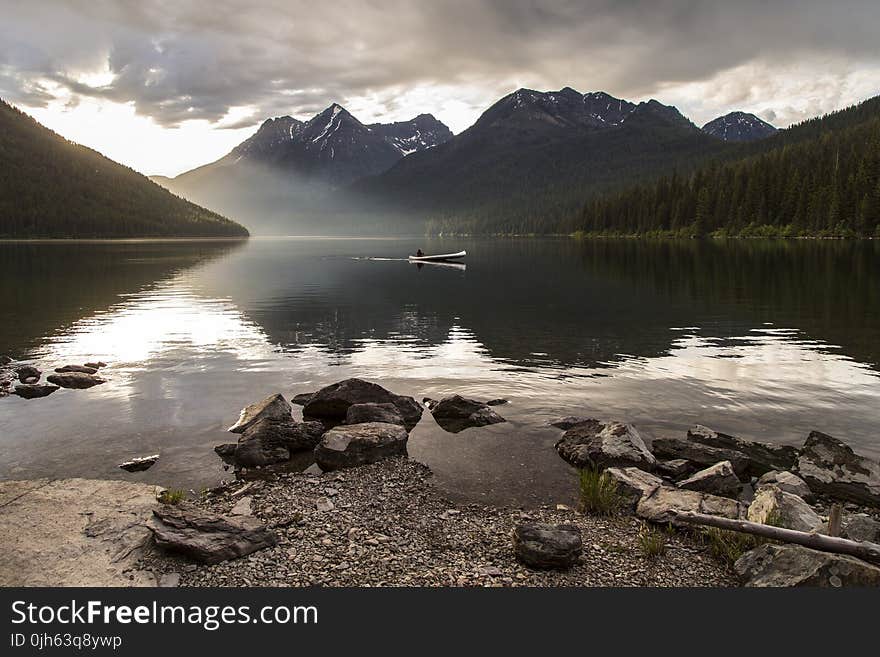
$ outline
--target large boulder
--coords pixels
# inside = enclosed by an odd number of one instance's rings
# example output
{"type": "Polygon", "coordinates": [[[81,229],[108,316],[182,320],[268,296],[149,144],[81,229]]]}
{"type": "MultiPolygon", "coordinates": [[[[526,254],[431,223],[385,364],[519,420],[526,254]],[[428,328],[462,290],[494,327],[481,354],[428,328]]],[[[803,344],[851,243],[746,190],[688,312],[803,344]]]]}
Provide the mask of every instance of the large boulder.
{"type": "Polygon", "coordinates": [[[798,496],[807,501],[809,501],[814,497],[809,487],[803,479],[790,472],[773,470],[766,473],[759,478],[756,483],[756,488],[760,488],[767,485],[773,485],[784,491],[798,496]]]}
{"type": "Polygon", "coordinates": [[[635,467],[650,471],[656,465],[656,460],[634,425],[614,421],[606,422],[592,419],[568,430],[556,444],[556,449],[560,456],[575,467],[582,468],[635,467]]]}
{"type": "Polygon", "coordinates": [[[295,452],[314,449],[320,440],[325,428],[320,422],[297,422],[291,417],[280,419],[264,417],[251,424],[241,435],[233,455],[233,463],[239,467],[252,467],[272,465],[288,461],[295,452]]]}
{"type": "Polygon", "coordinates": [[[767,485],[758,489],[753,500],[749,506],[747,516],[749,521],[764,524],[768,524],[789,529],[806,532],[817,531],[823,528],[823,521],[808,504],[798,496],[788,493],[773,485],[767,485]]]}
{"type": "Polygon", "coordinates": [[[406,423],[395,405],[390,403],[364,403],[360,404],[354,404],[348,408],[345,420],[345,424],[358,424],[368,422],[382,422],[404,426],[406,423]]]}
{"type": "Polygon", "coordinates": [[[770,470],[787,470],[793,468],[799,452],[794,447],[746,440],[727,434],[715,431],[704,426],[698,425],[688,431],[688,440],[712,447],[731,450],[742,453],[748,458],[749,462],[747,471],[749,475],[758,476],[770,470]]]}
{"type": "Polygon", "coordinates": [[[573,525],[564,524],[558,525],[539,523],[521,523],[514,528],[512,536],[515,554],[518,560],[527,566],[540,569],[567,568],[576,562],[582,551],[582,541],[579,528],[573,525]]]}
{"type": "Polygon", "coordinates": [[[880,568],[850,556],[823,552],[792,544],[779,545],[773,544],[764,544],[748,552],[738,559],[734,565],[734,569],[744,584],[751,587],[787,587],[802,586],[825,587],[860,586],[880,586],[880,568]]]}
{"type": "Polygon", "coordinates": [[[661,478],[635,467],[620,468],[612,467],[605,471],[617,485],[617,492],[623,502],[622,506],[629,512],[633,512],[641,498],[650,496],[658,488],[665,484],[661,478]]]}
{"type": "Polygon", "coordinates": [[[238,420],[227,430],[233,433],[242,433],[251,426],[261,419],[284,420],[292,417],[292,407],[282,395],[277,393],[250,405],[241,410],[238,420]]]}
{"type": "Polygon", "coordinates": [[[657,458],[666,459],[682,459],[689,462],[698,469],[708,467],[722,461],[729,461],[738,477],[744,477],[749,468],[749,458],[741,452],[730,449],[715,447],[684,439],[670,437],[668,438],[655,438],[652,443],[652,451],[657,458]]]}
{"type": "Polygon", "coordinates": [[[686,479],[678,482],[678,486],[684,489],[711,493],[717,495],[730,497],[739,494],[741,483],[734,471],[732,464],[728,461],[723,461],[696,473],[686,479]]]}
{"type": "Polygon", "coordinates": [[[493,409],[483,402],[458,395],[453,395],[430,405],[430,410],[434,418],[443,429],[452,433],[457,433],[468,428],[484,426],[507,421],[497,413],[493,409]]]}
{"type": "Polygon", "coordinates": [[[421,404],[411,397],[397,395],[376,384],[353,378],[323,388],[315,393],[305,404],[303,410],[304,417],[322,420],[332,423],[340,423],[344,421],[349,407],[354,404],[371,403],[390,403],[395,406],[406,423],[407,428],[411,429],[418,423],[423,410],[421,404]]]}
{"type": "Polygon", "coordinates": [[[105,379],[98,377],[99,376],[78,372],[70,372],[66,373],[57,373],[47,377],[48,382],[64,388],[77,389],[87,389],[105,383],[105,379]]]}
{"type": "Polygon", "coordinates": [[[870,506],[880,507],[880,464],[857,454],[846,444],[826,434],[812,430],[807,439],[797,462],[796,473],[816,492],[870,506]]]}
{"type": "Polygon", "coordinates": [[[660,486],[651,495],[641,498],[636,506],[636,515],[646,520],[660,524],[672,524],[676,526],[688,526],[677,518],[677,514],[683,512],[690,512],[721,516],[732,519],[742,519],[745,514],[745,506],[739,502],[731,499],[697,491],[685,490],[671,486],[660,486]]]}
{"type": "Polygon", "coordinates": [[[14,391],[17,395],[25,399],[32,399],[45,397],[59,389],[59,386],[50,384],[24,384],[20,385],[16,385],[14,391]]]}
{"type": "Polygon", "coordinates": [[[276,544],[276,537],[262,522],[251,516],[226,517],[208,513],[186,504],[175,506],[164,506],[153,511],[156,523],[151,527],[157,546],[181,553],[203,563],[212,564],[240,557],[276,544]]]}
{"type": "Polygon", "coordinates": [[[372,422],[359,424],[338,426],[326,432],[314,451],[316,461],[319,467],[325,471],[354,467],[375,462],[388,457],[405,453],[408,436],[406,429],[393,424],[372,422]]]}
{"type": "Polygon", "coordinates": [[[314,395],[314,391],[309,393],[300,393],[296,395],[292,398],[291,402],[296,405],[303,406],[308,403],[314,395]]]}

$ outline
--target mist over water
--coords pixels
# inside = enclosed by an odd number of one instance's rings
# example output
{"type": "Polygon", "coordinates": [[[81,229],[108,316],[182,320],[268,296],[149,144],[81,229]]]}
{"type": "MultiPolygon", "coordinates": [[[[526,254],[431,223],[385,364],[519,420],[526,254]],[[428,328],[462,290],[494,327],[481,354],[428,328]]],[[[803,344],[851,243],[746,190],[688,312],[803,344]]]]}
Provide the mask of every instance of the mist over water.
{"type": "Polygon", "coordinates": [[[427,412],[410,437],[409,455],[432,466],[440,484],[456,497],[523,504],[572,500],[573,474],[552,448],[560,433],[545,426],[554,418],[572,413],[634,422],[648,437],[679,435],[696,422],[755,439],[800,445],[811,428],[830,432],[869,456],[880,457],[876,425],[880,392],[880,248],[873,242],[677,242],[533,240],[256,239],[241,243],[206,242],[0,243],[1,302],[7,311],[0,319],[0,351],[35,361],[44,369],[95,359],[107,361],[107,384],[85,391],[61,390],[44,399],[26,401],[13,396],[0,400],[0,478],[79,476],[125,478],[199,490],[228,477],[211,447],[233,437],[225,432],[242,406],[278,391],[289,397],[355,375],[419,399],[457,393],[487,399],[505,396],[511,403],[498,409],[509,422],[450,435],[427,412]],[[466,268],[415,266],[404,259],[420,247],[427,253],[467,250],[466,268]],[[163,456],[146,473],[126,474],[116,467],[123,459],[158,452],[163,456]]]}

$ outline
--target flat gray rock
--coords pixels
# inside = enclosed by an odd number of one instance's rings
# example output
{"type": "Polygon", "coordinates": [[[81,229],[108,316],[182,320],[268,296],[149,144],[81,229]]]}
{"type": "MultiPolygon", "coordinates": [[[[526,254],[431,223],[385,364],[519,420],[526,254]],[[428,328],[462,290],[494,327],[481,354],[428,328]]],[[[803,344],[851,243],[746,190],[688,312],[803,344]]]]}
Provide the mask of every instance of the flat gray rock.
{"type": "Polygon", "coordinates": [[[96,374],[98,369],[98,368],[82,365],[66,365],[62,367],[55,368],[55,373],[63,373],[76,372],[88,374],[96,374]]]}
{"type": "Polygon", "coordinates": [[[80,479],[42,480],[0,481],[0,586],[40,586],[44,587],[99,586],[155,586],[155,580],[150,572],[135,569],[137,562],[149,547],[151,540],[150,524],[153,510],[159,506],[156,500],[157,487],[141,483],[80,479]]]}
{"type": "Polygon", "coordinates": [[[240,557],[276,544],[276,538],[260,520],[250,516],[227,517],[211,514],[186,504],[175,506],[161,506],[153,511],[154,521],[152,528],[156,544],[162,548],[181,553],[203,563],[212,564],[240,557]]]}
{"type": "Polygon", "coordinates": [[[158,461],[160,454],[156,454],[154,455],[134,458],[119,465],[120,468],[129,472],[134,472],[145,471],[154,465],[158,461]]]}
{"type": "Polygon", "coordinates": [[[745,515],[746,507],[739,502],[731,499],[697,491],[686,490],[671,486],[660,486],[652,494],[641,499],[636,506],[636,515],[646,520],[659,524],[665,524],[670,523],[676,526],[688,526],[676,519],[676,514],[682,512],[692,512],[718,516],[733,519],[742,519],[745,515]]]}

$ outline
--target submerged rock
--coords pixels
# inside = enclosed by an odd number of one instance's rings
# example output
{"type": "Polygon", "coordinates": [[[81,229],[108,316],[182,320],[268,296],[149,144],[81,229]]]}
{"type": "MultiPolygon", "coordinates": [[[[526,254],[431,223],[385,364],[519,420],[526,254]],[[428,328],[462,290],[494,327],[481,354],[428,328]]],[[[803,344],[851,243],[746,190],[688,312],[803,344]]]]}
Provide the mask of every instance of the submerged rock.
{"type": "Polygon", "coordinates": [[[292,417],[292,407],[282,395],[277,393],[257,402],[249,405],[242,410],[236,423],[229,427],[228,431],[234,433],[242,433],[249,427],[262,419],[285,420],[292,417]]]}
{"type": "Polygon", "coordinates": [[[96,374],[98,368],[91,367],[82,365],[66,365],[62,367],[55,368],[55,372],[59,373],[63,373],[76,372],[87,374],[96,374]]]}
{"type": "Polygon", "coordinates": [[[578,425],[593,421],[589,418],[580,416],[566,416],[550,423],[550,426],[561,429],[566,431],[578,425]]]}
{"type": "Polygon", "coordinates": [[[813,491],[846,500],[880,508],[880,464],[857,454],[846,444],[826,434],[813,430],[807,438],[797,463],[796,472],[813,491]]]}
{"type": "Polygon", "coordinates": [[[226,517],[208,513],[186,504],[175,506],[167,506],[154,510],[155,522],[151,528],[158,546],[184,554],[203,563],[212,564],[240,557],[276,544],[276,537],[264,524],[252,516],[226,517]]]}
{"type": "Polygon", "coordinates": [[[782,545],[764,544],[740,557],[734,565],[734,569],[744,584],[750,587],[787,587],[802,586],[825,587],[861,586],[880,586],[880,568],[848,555],[834,554],[810,549],[802,546],[789,544],[782,545]]]}
{"type": "Polygon", "coordinates": [[[804,500],[797,496],[786,492],[773,485],[766,485],[759,489],[749,507],[747,515],[749,521],[764,524],[768,524],[789,529],[805,532],[818,531],[823,528],[823,521],[804,500]]]}
{"type": "Polygon", "coordinates": [[[383,422],[396,425],[405,426],[405,422],[403,418],[395,405],[390,403],[363,403],[359,404],[354,404],[348,408],[345,420],[345,424],[358,424],[368,422],[383,422]]]}
{"type": "Polygon", "coordinates": [[[35,381],[28,381],[31,379],[35,379],[38,381],[42,373],[40,369],[32,365],[22,365],[14,368],[14,371],[22,383],[32,383],[35,381]]]}
{"type": "Polygon", "coordinates": [[[118,467],[129,472],[134,472],[145,471],[154,465],[158,460],[160,455],[158,454],[148,456],[135,458],[120,464],[118,467]]]}
{"type": "Polygon", "coordinates": [[[436,422],[445,430],[451,433],[457,433],[465,429],[491,425],[507,421],[485,403],[458,395],[454,395],[442,399],[429,408],[436,422]]]}
{"type": "Polygon", "coordinates": [[[86,389],[106,382],[104,379],[94,375],[80,372],[67,372],[65,373],[57,373],[47,377],[48,381],[61,387],[75,389],[86,389]]]}
{"type": "Polygon", "coordinates": [[[668,459],[684,459],[699,469],[711,466],[722,461],[729,461],[738,477],[744,476],[749,468],[749,459],[741,452],[735,450],[715,447],[688,440],[669,438],[655,438],[652,443],[652,451],[657,458],[668,459]]]}
{"type": "Polygon", "coordinates": [[[518,560],[527,566],[540,569],[567,568],[573,565],[578,559],[582,550],[582,541],[579,528],[573,525],[565,524],[556,525],[541,523],[521,523],[514,528],[512,536],[514,551],[518,560]]]}
{"type": "Polygon", "coordinates": [[[359,424],[338,426],[326,432],[314,451],[317,464],[324,471],[354,467],[375,462],[394,455],[405,454],[408,435],[403,427],[386,423],[371,422],[359,424]]]}
{"type": "Polygon", "coordinates": [[[757,480],[756,487],[760,488],[767,485],[773,485],[784,491],[798,496],[807,501],[809,501],[814,497],[808,485],[799,477],[791,472],[774,470],[766,473],[757,480]]]}
{"type": "Polygon", "coordinates": [[[556,444],[556,449],[560,456],[575,467],[582,468],[635,467],[647,470],[652,470],[657,461],[633,425],[614,421],[606,423],[592,419],[568,430],[556,444]]]}
{"type": "Polygon", "coordinates": [[[395,406],[410,430],[417,424],[422,414],[422,407],[414,398],[395,394],[376,384],[353,378],[323,388],[315,393],[303,407],[303,416],[340,424],[345,418],[349,407],[355,404],[370,403],[390,403],[395,406]]]}
{"type": "Polygon", "coordinates": [[[486,405],[491,407],[496,406],[505,405],[509,403],[509,400],[502,398],[496,398],[485,402],[486,405]]]}
{"type": "Polygon", "coordinates": [[[87,367],[96,369],[96,370],[101,368],[106,367],[106,363],[105,363],[101,361],[98,361],[94,362],[90,362],[84,363],[84,366],[87,367]]]}
{"type": "Polygon", "coordinates": [[[729,461],[723,461],[696,473],[684,480],[679,482],[678,486],[684,489],[706,492],[726,497],[735,496],[739,493],[741,482],[734,472],[733,467],[729,461]]]}
{"type": "Polygon", "coordinates": [[[60,386],[48,384],[25,384],[21,385],[16,385],[14,391],[17,395],[25,399],[32,399],[45,397],[59,389],[60,386]]]}
{"type": "Polygon", "coordinates": [[[749,461],[747,473],[751,475],[758,476],[771,470],[788,470],[793,468],[799,452],[795,447],[746,440],[727,434],[715,431],[704,426],[698,425],[688,431],[687,437],[690,441],[716,448],[733,450],[744,455],[749,461]]]}

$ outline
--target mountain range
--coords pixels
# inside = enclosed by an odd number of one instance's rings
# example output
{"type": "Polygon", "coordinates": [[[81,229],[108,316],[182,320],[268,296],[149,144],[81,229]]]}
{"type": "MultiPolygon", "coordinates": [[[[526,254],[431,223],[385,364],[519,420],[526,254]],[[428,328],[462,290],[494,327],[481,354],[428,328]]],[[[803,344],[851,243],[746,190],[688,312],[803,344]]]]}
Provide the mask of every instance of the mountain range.
{"type": "Polygon", "coordinates": [[[94,151],[66,140],[0,99],[0,237],[74,237],[245,237],[249,232],[241,225],[174,195],[135,171],[114,162],[94,151]]]}
{"type": "Polygon", "coordinates": [[[674,108],[652,100],[638,104],[601,92],[581,93],[569,87],[551,93],[520,88],[489,107],[472,126],[457,136],[431,115],[423,114],[409,121],[389,124],[364,124],[335,102],[306,122],[287,116],[265,120],[256,133],[219,160],[172,178],[152,178],[178,194],[238,218],[260,233],[326,232],[336,227],[347,232],[403,231],[421,232],[426,221],[449,216],[520,216],[524,207],[542,222],[571,211],[589,195],[676,167],[685,169],[725,147],[725,142],[764,139],[774,128],[753,115],[734,113],[698,128],[674,108]],[[735,117],[750,117],[751,133],[743,122],[738,131],[718,129],[718,122],[735,122],[735,117]]]}

